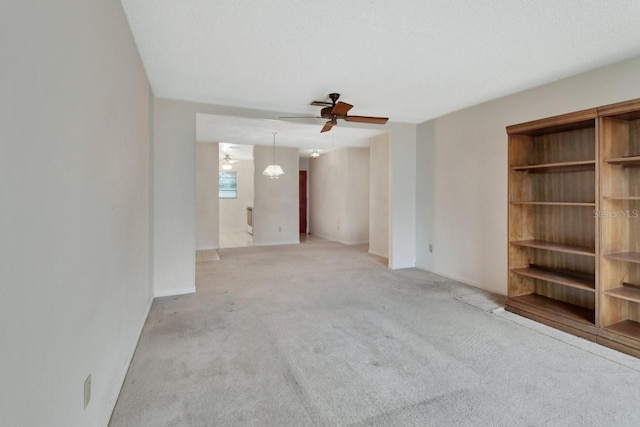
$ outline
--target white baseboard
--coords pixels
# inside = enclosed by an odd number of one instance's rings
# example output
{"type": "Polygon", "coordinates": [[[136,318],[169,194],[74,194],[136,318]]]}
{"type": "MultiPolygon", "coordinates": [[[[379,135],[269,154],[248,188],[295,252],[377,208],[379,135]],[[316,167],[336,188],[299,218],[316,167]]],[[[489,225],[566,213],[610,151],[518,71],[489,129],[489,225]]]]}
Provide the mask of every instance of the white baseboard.
{"type": "Polygon", "coordinates": [[[369,243],[368,239],[367,241],[349,241],[341,240],[336,238],[314,233],[313,235],[329,241],[336,242],[341,244],[350,246],[353,245],[360,245],[367,244],[369,243]]]}
{"type": "Polygon", "coordinates": [[[488,291],[490,291],[482,287],[479,283],[463,278],[453,275],[441,272],[433,269],[425,268],[424,266],[416,265],[416,267],[422,270],[427,271],[432,273],[446,278],[452,280],[465,284],[478,288],[488,291]]]}
{"type": "Polygon", "coordinates": [[[337,241],[340,243],[351,246],[352,245],[362,245],[367,244],[369,243],[368,239],[367,241],[337,241]]]}
{"type": "Polygon", "coordinates": [[[389,267],[390,269],[394,270],[403,269],[414,268],[417,267],[413,264],[397,264],[391,265],[390,263],[389,267]]]}
{"type": "Polygon", "coordinates": [[[369,248],[368,253],[384,258],[388,259],[389,257],[388,255],[384,255],[376,252],[377,251],[373,251],[370,249],[369,248]]]}
{"type": "Polygon", "coordinates": [[[333,241],[337,241],[334,238],[328,237],[324,235],[320,234],[314,232],[314,233],[310,234],[316,237],[322,238],[323,239],[333,241]]]}
{"type": "Polygon", "coordinates": [[[254,241],[254,246],[270,246],[287,245],[300,244],[300,240],[295,240],[297,241],[283,241],[265,242],[255,243],[254,241]]]}
{"type": "Polygon", "coordinates": [[[164,297],[169,296],[183,295],[186,294],[195,293],[196,291],[195,287],[188,287],[184,288],[177,288],[159,291],[154,291],[154,298],[164,297]]]}
{"type": "Polygon", "coordinates": [[[218,244],[213,246],[201,247],[197,247],[196,250],[196,252],[200,251],[215,250],[220,249],[218,244]]]}
{"type": "Polygon", "coordinates": [[[139,329],[138,336],[129,352],[123,371],[120,373],[117,384],[118,386],[112,395],[108,403],[106,412],[103,418],[103,426],[107,427],[111,419],[112,414],[115,408],[118,398],[123,386],[131,363],[149,313],[154,299],[151,297],[148,303],[139,329]]]}

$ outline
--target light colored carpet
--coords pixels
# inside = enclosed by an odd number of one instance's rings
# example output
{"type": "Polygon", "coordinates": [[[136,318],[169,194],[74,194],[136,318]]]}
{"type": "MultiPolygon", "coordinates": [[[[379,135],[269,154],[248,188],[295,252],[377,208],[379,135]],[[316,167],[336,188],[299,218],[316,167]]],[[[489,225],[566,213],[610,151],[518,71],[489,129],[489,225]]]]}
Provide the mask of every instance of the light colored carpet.
{"type": "Polygon", "coordinates": [[[542,326],[499,309],[501,299],[419,269],[389,271],[382,259],[367,254],[364,248],[311,239],[297,246],[220,249],[221,261],[197,264],[197,294],[155,300],[111,421],[111,426],[341,426],[506,426],[523,425],[546,426],[640,426],[640,360],[542,326]]]}

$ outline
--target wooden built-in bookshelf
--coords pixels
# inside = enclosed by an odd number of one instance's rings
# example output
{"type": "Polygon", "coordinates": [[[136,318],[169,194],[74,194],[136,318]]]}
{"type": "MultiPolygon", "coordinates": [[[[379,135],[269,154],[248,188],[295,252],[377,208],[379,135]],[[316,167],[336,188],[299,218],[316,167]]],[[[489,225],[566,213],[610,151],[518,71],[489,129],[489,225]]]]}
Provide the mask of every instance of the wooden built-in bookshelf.
{"type": "Polygon", "coordinates": [[[604,344],[616,343],[618,349],[636,355],[640,347],[640,288],[635,284],[640,284],[640,192],[640,100],[598,108],[599,119],[601,160],[599,181],[602,198],[599,216],[601,231],[600,272],[600,309],[598,315],[599,325],[602,331],[598,340],[604,344]]]}
{"type": "Polygon", "coordinates": [[[640,100],[634,100],[507,127],[508,139],[508,239],[508,296],[506,308],[511,311],[624,352],[640,357],[640,100]]]}
{"type": "Polygon", "coordinates": [[[595,341],[597,226],[593,215],[598,203],[596,173],[598,168],[596,127],[597,111],[593,109],[508,127],[509,149],[509,285],[506,309],[595,341]]]}

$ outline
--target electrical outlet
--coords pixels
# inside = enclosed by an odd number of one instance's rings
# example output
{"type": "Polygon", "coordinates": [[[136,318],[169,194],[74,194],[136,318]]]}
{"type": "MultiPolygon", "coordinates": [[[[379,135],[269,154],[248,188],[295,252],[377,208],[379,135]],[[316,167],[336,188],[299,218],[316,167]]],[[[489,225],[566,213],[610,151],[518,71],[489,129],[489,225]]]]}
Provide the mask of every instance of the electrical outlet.
{"type": "Polygon", "coordinates": [[[431,244],[429,244],[429,252],[433,252],[433,245],[431,244]]]}
{"type": "Polygon", "coordinates": [[[86,409],[91,399],[91,375],[88,375],[84,382],[84,408],[86,409]]]}

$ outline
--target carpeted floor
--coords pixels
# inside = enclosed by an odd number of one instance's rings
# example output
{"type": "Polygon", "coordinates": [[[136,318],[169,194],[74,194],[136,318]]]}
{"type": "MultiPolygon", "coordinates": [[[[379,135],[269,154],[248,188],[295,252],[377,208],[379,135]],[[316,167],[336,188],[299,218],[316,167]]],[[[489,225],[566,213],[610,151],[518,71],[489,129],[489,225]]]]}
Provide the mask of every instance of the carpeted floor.
{"type": "Polygon", "coordinates": [[[500,299],[433,274],[416,269],[389,271],[381,258],[367,254],[364,247],[349,247],[319,239],[292,246],[239,248],[219,250],[221,260],[197,264],[197,294],[155,299],[111,421],[111,426],[409,426],[551,426],[640,426],[640,360],[548,328],[499,309],[500,299]]]}

